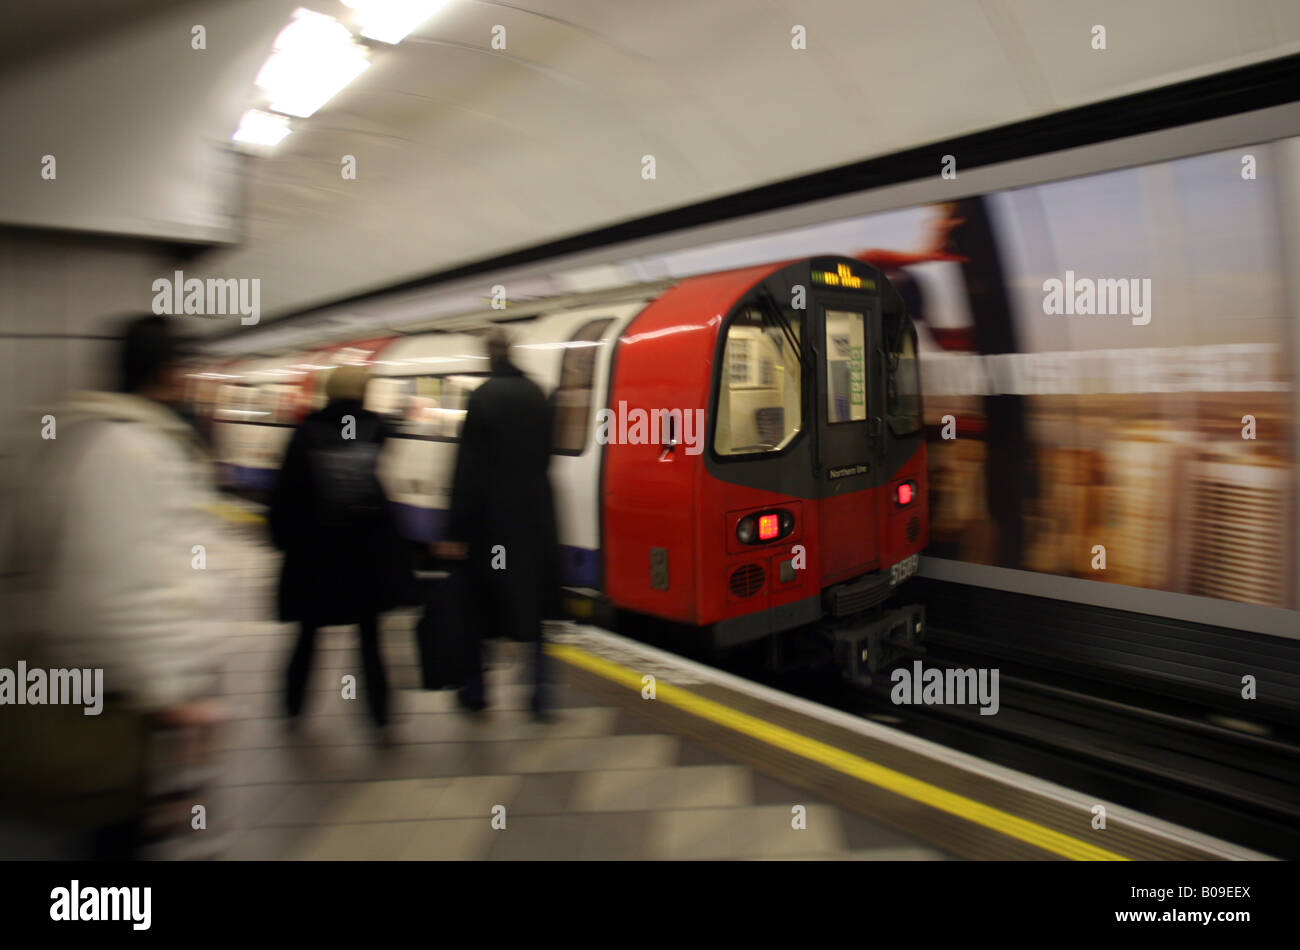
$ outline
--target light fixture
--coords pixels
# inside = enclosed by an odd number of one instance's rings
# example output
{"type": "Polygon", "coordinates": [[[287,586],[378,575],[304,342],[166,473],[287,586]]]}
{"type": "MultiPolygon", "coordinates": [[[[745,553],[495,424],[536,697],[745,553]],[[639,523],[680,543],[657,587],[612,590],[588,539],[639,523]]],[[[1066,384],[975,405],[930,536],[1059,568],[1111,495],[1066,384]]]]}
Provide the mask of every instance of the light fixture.
{"type": "Polygon", "coordinates": [[[233,141],[251,145],[274,146],[278,144],[291,132],[288,119],[284,116],[269,113],[254,109],[246,112],[241,119],[240,125],[232,136],[233,141]]]}
{"type": "Polygon", "coordinates": [[[361,36],[395,45],[446,4],[447,0],[342,0],[346,5],[361,14],[362,25],[361,36]]]}
{"type": "Polygon", "coordinates": [[[291,21],[275,39],[273,51],[258,75],[256,83],[268,96],[271,110],[299,117],[309,117],[369,66],[366,49],[355,43],[348,29],[331,17],[299,7],[291,21]]]}

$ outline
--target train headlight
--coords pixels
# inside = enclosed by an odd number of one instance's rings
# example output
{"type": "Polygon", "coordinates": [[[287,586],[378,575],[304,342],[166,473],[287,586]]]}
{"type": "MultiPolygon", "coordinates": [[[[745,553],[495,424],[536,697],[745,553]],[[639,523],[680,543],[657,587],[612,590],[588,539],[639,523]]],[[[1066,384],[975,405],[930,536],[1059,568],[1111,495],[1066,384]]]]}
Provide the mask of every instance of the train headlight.
{"type": "Polygon", "coordinates": [[[755,520],[751,517],[742,518],[737,527],[737,536],[740,541],[745,544],[750,544],[754,542],[756,530],[755,520]]]}

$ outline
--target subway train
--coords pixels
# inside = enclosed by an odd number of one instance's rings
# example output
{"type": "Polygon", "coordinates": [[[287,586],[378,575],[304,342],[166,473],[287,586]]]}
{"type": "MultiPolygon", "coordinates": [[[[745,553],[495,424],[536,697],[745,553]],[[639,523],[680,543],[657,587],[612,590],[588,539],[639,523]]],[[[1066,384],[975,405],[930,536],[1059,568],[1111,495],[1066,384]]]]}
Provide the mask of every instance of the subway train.
{"type": "MultiPolygon", "coordinates": [[[[884,607],[916,568],[928,537],[926,466],[917,335],[902,297],[880,269],[850,257],[816,257],[701,275],[679,281],[484,313],[509,328],[516,362],[553,399],[553,466],[565,584],[603,607],[698,629],[714,649],[767,640],[776,654],[828,646],[848,678],[863,680],[920,647],[925,610],[918,604],[884,607]]],[[[320,400],[321,370],[345,361],[372,365],[366,405],[389,419],[396,435],[381,461],[381,476],[408,540],[424,543],[441,537],[459,432],[469,395],[488,375],[481,342],[473,333],[433,332],[315,349],[274,359],[213,367],[203,378],[219,460],[233,487],[266,488],[293,423],[320,400]]]]}
{"type": "MultiPolygon", "coordinates": [[[[216,404],[251,380],[235,357],[367,333],[424,333],[466,325],[460,316],[501,320],[598,304],[628,303],[635,313],[673,286],[774,261],[834,252],[884,273],[916,329],[925,400],[925,468],[917,485],[924,555],[908,594],[926,602],[929,643],[1202,701],[1239,703],[1244,673],[1270,681],[1252,704],[1258,713],[1294,718],[1300,708],[1300,498],[1297,312],[1291,279],[1299,264],[1294,224],[1300,215],[1300,103],[1259,109],[1257,88],[1243,89],[1232,112],[1210,86],[1190,98],[1185,90],[1151,92],[1155,131],[1116,131],[1111,111],[1072,119],[1067,134],[1046,118],[1042,140],[1000,135],[962,145],[965,169],[955,181],[920,173],[909,155],[879,161],[863,179],[828,173],[823,199],[778,206],[727,225],[686,222],[671,234],[620,243],[608,234],[592,234],[587,249],[417,281],[291,315],[277,328],[232,328],[209,350],[226,358],[203,384],[216,404]],[[510,284],[508,312],[484,314],[483,292],[498,279],[510,284]],[[1051,287],[1077,291],[1065,313],[1050,305],[1051,287]],[[1088,296],[1093,286],[1130,289],[1125,302],[1088,296]]],[[[280,418],[268,385],[279,379],[300,402],[318,399],[309,380],[333,355],[307,350],[260,364],[264,403],[213,424],[228,483],[249,489],[272,478],[276,452],[250,433],[247,420],[280,418]]],[[[426,489],[390,482],[414,531],[433,532],[438,505],[426,489]]],[[[605,590],[610,559],[567,551],[571,582],[605,590]]],[[[376,352],[374,369],[401,376],[400,352],[415,340],[402,336],[376,352]]],[[[761,597],[779,612],[786,606],[769,564],[761,597]]],[[[609,528],[595,520],[582,547],[593,552],[609,528]]],[[[735,470],[710,447],[702,471],[735,470]]],[[[422,357],[433,361],[480,352],[475,344],[422,357]]],[[[736,380],[767,371],[737,355],[736,380]]],[[[776,424],[772,412],[751,417],[755,434],[776,424]]],[[[754,622],[784,629],[781,617],[755,611],[754,622]]],[[[618,409],[596,379],[597,406],[618,409]]],[[[557,388],[561,361],[538,381],[557,388]]],[[[680,564],[669,557],[674,597],[680,564]]],[[[592,349],[606,361],[610,338],[592,349]]]]}

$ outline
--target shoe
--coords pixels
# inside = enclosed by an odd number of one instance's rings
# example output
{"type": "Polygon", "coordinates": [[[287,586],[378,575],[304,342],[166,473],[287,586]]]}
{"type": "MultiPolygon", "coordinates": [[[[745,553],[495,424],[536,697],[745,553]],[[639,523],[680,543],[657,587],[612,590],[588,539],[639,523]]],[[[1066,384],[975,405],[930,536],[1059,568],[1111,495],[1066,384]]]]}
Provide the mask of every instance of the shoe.
{"type": "Polygon", "coordinates": [[[482,699],[474,700],[467,700],[463,693],[458,691],[457,696],[457,702],[461,709],[469,713],[478,714],[483,712],[487,707],[486,701],[482,699]]]}

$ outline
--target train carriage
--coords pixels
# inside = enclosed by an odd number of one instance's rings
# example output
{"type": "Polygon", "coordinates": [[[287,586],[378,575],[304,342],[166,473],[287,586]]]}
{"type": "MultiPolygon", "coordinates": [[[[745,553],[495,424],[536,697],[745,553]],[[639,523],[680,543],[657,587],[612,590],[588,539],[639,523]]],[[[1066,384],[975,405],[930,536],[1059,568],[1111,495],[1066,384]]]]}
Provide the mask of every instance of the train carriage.
{"type": "Polygon", "coordinates": [[[282,461],[293,426],[301,415],[303,370],[297,368],[306,357],[297,353],[275,358],[252,360],[225,367],[212,409],[211,436],[221,482],[225,487],[244,492],[264,492],[269,490],[282,461]]]}
{"type": "MultiPolygon", "coordinates": [[[[859,260],[828,256],[693,277],[664,288],[630,290],[625,296],[510,314],[516,363],[556,401],[554,479],[566,584],[596,594],[613,608],[701,628],[718,648],[813,631],[830,640],[848,676],[867,677],[919,642],[925,618],[921,607],[881,608],[916,566],[928,536],[925,460],[916,334],[901,298],[881,272],[859,260]]],[[[431,333],[399,339],[375,354],[367,405],[390,418],[397,434],[380,471],[409,538],[421,542],[439,538],[446,511],[457,437],[469,395],[488,375],[480,345],[470,333],[431,333]]]]}
{"type": "Polygon", "coordinates": [[[274,357],[224,363],[201,375],[209,378],[206,387],[195,389],[196,409],[205,429],[209,431],[222,485],[229,489],[262,496],[272,488],[294,428],[306,414],[324,405],[323,381],[328,370],[344,363],[370,363],[376,353],[392,338],[384,337],[324,344],[274,357]]]}

